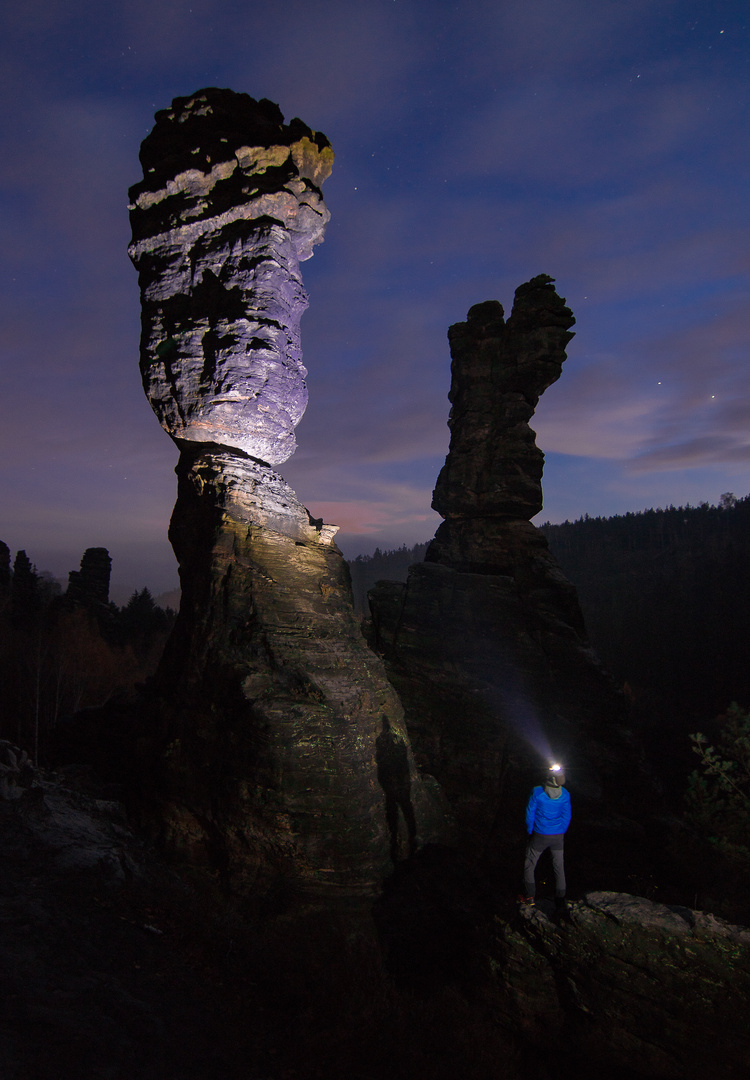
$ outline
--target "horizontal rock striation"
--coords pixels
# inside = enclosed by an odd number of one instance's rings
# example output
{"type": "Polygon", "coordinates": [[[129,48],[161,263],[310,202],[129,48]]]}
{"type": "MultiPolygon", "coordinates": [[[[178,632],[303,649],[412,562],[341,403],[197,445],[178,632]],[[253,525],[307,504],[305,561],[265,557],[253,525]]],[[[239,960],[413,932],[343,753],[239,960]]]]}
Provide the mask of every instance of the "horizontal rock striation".
{"type": "MultiPolygon", "coordinates": [[[[156,680],[168,693],[163,790],[170,793],[159,810],[166,844],[196,861],[218,862],[227,868],[235,889],[247,894],[268,892],[276,879],[308,888],[375,889],[388,869],[391,846],[383,790],[377,776],[377,742],[385,715],[404,747],[404,784],[423,839],[436,839],[443,827],[433,790],[416,772],[403,721],[403,710],[379,660],[366,645],[353,610],[347,567],[332,538],[336,528],[311,518],[284,480],[267,467],[217,448],[202,448],[180,462],[178,499],[169,534],[179,561],[183,593],[179,617],[156,680]]],[[[407,854],[406,822],[395,846],[407,854]]]]}
{"type": "Polygon", "coordinates": [[[286,126],[276,105],[212,88],[173,101],[142,146],[143,182],[130,190],[133,237],[130,254],[139,271],[143,312],[141,366],[146,392],[160,421],[180,447],[178,498],[169,530],[183,585],[180,613],[152,687],[155,721],[143,758],[144,814],[169,849],[223,874],[231,890],[256,900],[289,889],[375,890],[398,856],[414,850],[419,840],[443,835],[444,813],[428,781],[417,775],[400,704],[380,661],[366,646],[353,611],[349,573],[333,538],[338,529],[312,518],[273,467],[294,451],[294,429],[307,404],[298,323],[307,302],[298,267],[322,238],[328,215],[319,190],[334,157],[326,138],[295,119],[286,126]],[[382,765],[385,733],[391,756],[382,765]]]}
{"type": "Polygon", "coordinates": [[[130,189],[130,211],[133,239],[128,252],[139,273],[142,301],[141,371],[144,389],[162,425],[176,440],[230,445],[271,464],[283,463],[295,450],[294,429],[306,409],[307,395],[298,324],[308,303],[298,266],[322,239],[329,216],[319,188],[330,173],[334,155],[326,138],[296,119],[286,126],[276,104],[226,90],[207,89],[192,96],[175,99],[171,108],[157,113],[156,125],[141,147],[144,180],[130,189]]]}

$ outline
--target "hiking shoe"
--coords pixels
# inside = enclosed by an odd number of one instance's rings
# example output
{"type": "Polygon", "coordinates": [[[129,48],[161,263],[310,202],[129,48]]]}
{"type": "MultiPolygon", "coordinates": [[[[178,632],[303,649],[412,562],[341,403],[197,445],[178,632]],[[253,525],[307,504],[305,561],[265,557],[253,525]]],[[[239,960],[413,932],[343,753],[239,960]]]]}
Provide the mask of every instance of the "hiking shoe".
{"type": "Polygon", "coordinates": [[[532,907],[535,906],[535,898],[531,896],[521,895],[518,898],[518,902],[523,906],[528,906],[532,907]]]}

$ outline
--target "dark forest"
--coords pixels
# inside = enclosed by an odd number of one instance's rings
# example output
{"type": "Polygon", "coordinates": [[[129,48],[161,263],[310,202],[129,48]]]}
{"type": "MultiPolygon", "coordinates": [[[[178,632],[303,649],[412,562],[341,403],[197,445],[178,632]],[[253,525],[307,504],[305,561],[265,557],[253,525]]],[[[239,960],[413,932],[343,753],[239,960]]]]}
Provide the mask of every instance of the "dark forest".
{"type": "MultiPolygon", "coordinates": [[[[648,716],[662,731],[650,731],[656,744],[670,739],[675,733],[687,733],[721,713],[735,700],[744,705],[750,702],[750,674],[746,653],[750,630],[750,495],[740,499],[727,492],[718,504],[651,509],[610,517],[583,517],[575,521],[540,526],[556,559],[577,591],[590,641],[608,670],[631,698],[636,716],[648,716]]],[[[406,580],[408,565],[423,559],[427,543],[358,557],[349,562],[357,610],[367,612],[367,592],[379,579],[406,580]]]]}
{"type": "Polygon", "coordinates": [[[0,677],[4,689],[0,703],[0,737],[24,749],[36,764],[47,763],[47,744],[61,720],[81,710],[99,706],[131,690],[154,671],[174,620],[174,611],[160,609],[147,587],[135,591],[122,608],[109,601],[110,557],[104,548],[91,548],[84,554],[80,571],[71,571],[65,592],[51,575],[37,570],[23,549],[17,552],[11,568],[8,546],[0,543],[0,677]]]}

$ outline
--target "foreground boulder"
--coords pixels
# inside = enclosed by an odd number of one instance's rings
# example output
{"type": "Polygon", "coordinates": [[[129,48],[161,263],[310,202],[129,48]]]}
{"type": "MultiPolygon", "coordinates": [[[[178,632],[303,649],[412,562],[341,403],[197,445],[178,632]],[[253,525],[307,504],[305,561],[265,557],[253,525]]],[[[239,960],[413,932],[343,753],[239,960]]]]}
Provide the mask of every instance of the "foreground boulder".
{"type": "Polygon", "coordinates": [[[10,1080],[71,1080],[83,1076],[96,1080],[196,1080],[283,1076],[301,1080],[350,1077],[491,1080],[551,1080],[745,1078],[750,1060],[750,929],[729,924],[709,914],[617,892],[588,892],[562,915],[543,899],[532,909],[500,906],[457,852],[431,845],[400,865],[374,909],[367,899],[312,897],[289,918],[251,918],[248,905],[231,905],[204,875],[181,881],[128,825],[122,803],[105,797],[89,771],[74,768],[58,776],[31,767],[19,749],[5,743],[0,749],[5,775],[16,783],[0,785],[0,971],[0,1074],[10,1080]]]}
{"type": "Polygon", "coordinates": [[[714,1076],[743,1078],[750,1067],[750,1031],[746,1022],[750,1000],[750,928],[731,925],[710,914],[616,892],[591,892],[572,905],[563,921],[544,907],[522,909],[520,922],[498,922],[495,955],[500,967],[504,1021],[518,1025],[529,1045],[545,1046],[541,1059],[558,1063],[549,1075],[591,1076],[604,1075],[684,1080],[714,1076]]]}

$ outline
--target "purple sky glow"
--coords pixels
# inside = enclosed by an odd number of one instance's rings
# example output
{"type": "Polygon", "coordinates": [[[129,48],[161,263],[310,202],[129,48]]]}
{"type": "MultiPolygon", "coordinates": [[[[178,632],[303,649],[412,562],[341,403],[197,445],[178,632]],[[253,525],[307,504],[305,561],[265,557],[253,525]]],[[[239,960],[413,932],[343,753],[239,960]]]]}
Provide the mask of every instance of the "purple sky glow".
{"type": "Polygon", "coordinates": [[[63,579],[89,546],[107,546],[112,556],[115,600],[146,584],[157,594],[177,585],[176,565],[165,535],[176,489],[176,450],[149,409],[138,374],[139,300],[136,274],[128,260],[127,188],[141,178],[137,152],[157,109],[204,86],[226,86],[277,102],[288,120],[297,115],[330,138],[337,160],[323,191],[333,217],[325,241],[303,268],[311,305],[301,324],[311,398],[294,457],[279,469],[313,513],[342,526],[339,543],[347,556],[429,539],[440,521],[430,507],[432,487],[447,450],[450,364],[446,332],[476,302],[498,298],[509,311],[515,286],[539,273],[552,274],[578,320],[562,379],[545,393],[533,424],[546,457],[544,521],[706,501],[750,492],[750,239],[748,226],[750,42],[747,0],[556,0],[370,0],[355,5],[348,0],[122,0],[27,0],[0,13],[0,82],[3,98],[0,168],[0,440],[0,539],[63,579]]]}

